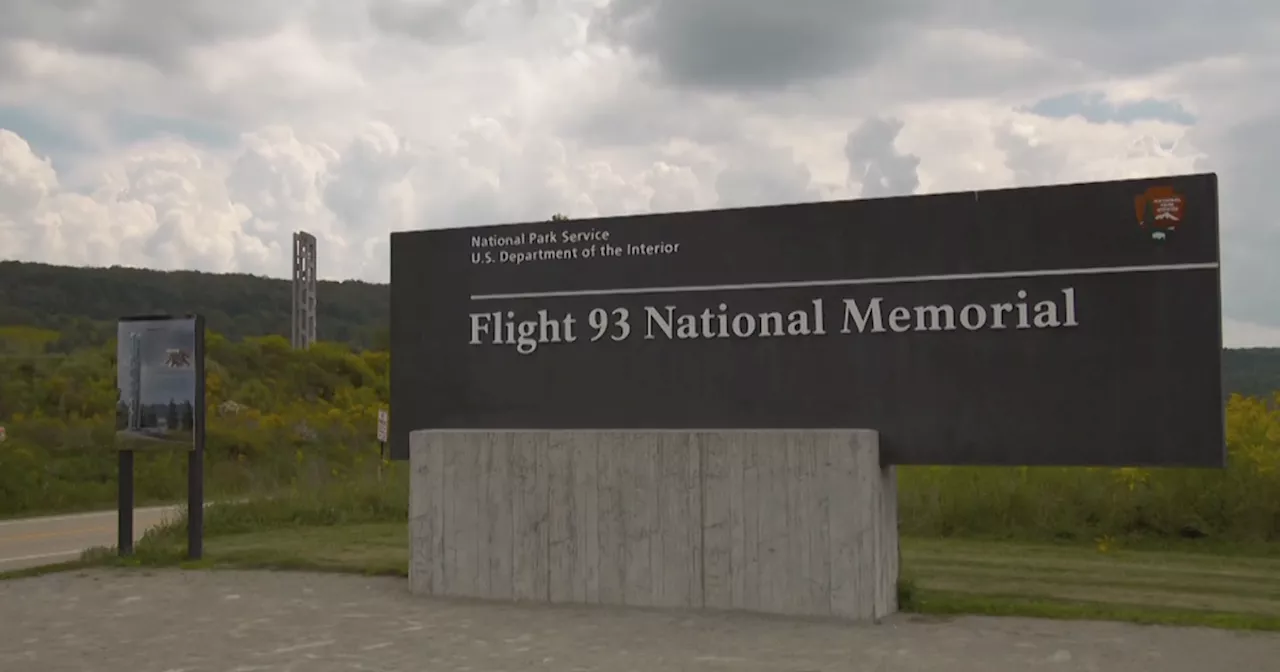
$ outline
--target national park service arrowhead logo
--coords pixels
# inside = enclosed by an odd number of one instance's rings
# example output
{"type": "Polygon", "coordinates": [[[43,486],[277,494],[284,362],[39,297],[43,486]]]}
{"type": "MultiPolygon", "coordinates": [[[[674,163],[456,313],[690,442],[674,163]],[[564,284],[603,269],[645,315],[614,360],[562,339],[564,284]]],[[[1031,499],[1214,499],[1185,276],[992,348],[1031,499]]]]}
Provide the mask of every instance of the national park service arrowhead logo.
{"type": "Polygon", "coordinates": [[[1168,186],[1159,186],[1150,188],[1135,198],[1135,210],[1139,225],[1156,241],[1165,241],[1175,233],[1181,224],[1185,213],[1185,198],[1168,186]]]}

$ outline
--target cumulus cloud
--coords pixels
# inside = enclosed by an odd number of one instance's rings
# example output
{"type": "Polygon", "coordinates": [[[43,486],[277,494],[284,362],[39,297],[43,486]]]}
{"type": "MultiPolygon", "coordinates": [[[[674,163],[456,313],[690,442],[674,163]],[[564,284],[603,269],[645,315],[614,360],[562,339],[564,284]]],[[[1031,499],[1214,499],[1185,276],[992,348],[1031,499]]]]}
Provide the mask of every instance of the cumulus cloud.
{"type": "Polygon", "coordinates": [[[90,193],[78,192],[64,187],[48,161],[36,155],[25,141],[9,131],[0,131],[0,189],[15,198],[0,198],[0,238],[19,258],[91,265],[109,263],[228,271],[267,260],[272,252],[258,239],[245,235],[243,225],[252,216],[247,208],[228,199],[224,169],[187,145],[165,141],[137,147],[113,160],[90,193]]]}
{"type": "Polygon", "coordinates": [[[1228,339],[1280,341],[1280,311],[1266,290],[1279,282],[1280,223],[1271,205],[1269,177],[1280,170],[1280,104],[1268,91],[1280,69],[1280,10],[1260,2],[1079,4],[946,3],[939,0],[780,3],[767,0],[302,0],[289,3],[126,0],[13,0],[0,5],[0,135],[0,247],[7,257],[47,261],[287,274],[290,232],[302,228],[318,235],[323,277],[386,280],[387,233],[397,229],[529,221],[560,212],[577,217],[1042,184],[1210,170],[1221,173],[1225,304],[1228,339]]]}
{"type": "Polygon", "coordinates": [[[15,133],[0,129],[0,207],[5,214],[14,219],[28,215],[39,205],[52,189],[57,189],[57,176],[50,162],[35,155],[26,141],[15,133]]]}
{"type": "Polygon", "coordinates": [[[845,146],[845,154],[850,166],[850,180],[861,185],[860,195],[866,198],[908,195],[913,194],[919,185],[917,171],[920,161],[915,155],[899,153],[894,143],[904,124],[901,120],[874,118],[866,121],[849,134],[845,146]]]}

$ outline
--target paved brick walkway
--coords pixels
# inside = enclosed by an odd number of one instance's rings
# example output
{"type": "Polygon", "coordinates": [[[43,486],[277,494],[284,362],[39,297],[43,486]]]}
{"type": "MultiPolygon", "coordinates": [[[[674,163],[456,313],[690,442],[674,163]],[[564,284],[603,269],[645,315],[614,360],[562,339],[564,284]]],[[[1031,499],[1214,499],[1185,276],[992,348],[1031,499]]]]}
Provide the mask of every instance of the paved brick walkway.
{"type": "Polygon", "coordinates": [[[1107,672],[1191,672],[1280,669],[1280,635],[1090,623],[970,618],[932,622],[900,617],[880,626],[854,626],[825,622],[797,622],[745,615],[685,614],[593,608],[534,607],[420,599],[408,595],[404,580],[295,573],[143,571],[104,570],[0,582],[0,669],[4,672],[320,672],[339,671],[418,672],[547,670],[557,672],[685,671],[812,672],[820,670],[978,672],[1041,670],[1107,672]]]}

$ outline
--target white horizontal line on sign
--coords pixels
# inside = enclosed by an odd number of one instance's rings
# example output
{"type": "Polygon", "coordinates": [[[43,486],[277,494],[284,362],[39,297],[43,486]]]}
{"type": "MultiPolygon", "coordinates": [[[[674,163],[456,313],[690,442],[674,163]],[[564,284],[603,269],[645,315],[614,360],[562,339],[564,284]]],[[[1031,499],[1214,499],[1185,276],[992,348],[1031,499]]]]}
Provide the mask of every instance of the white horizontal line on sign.
{"type": "Polygon", "coordinates": [[[953,281],[1087,275],[1095,275],[1198,270],[1211,270],[1219,267],[1218,262],[1194,263],[1036,270],[863,278],[706,285],[570,290],[559,291],[474,294],[470,297],[472,301],[618,295],[658,294],[758,290],[844,286],[874,285],[953,281]]]}

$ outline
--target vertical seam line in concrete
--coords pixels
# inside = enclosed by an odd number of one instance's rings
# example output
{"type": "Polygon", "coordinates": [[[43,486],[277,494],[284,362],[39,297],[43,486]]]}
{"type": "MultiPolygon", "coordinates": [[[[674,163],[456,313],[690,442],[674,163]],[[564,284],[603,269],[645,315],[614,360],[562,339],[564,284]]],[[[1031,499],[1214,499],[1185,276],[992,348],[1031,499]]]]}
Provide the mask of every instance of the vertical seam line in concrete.
{"type": "Polygon", "coordinates": [[[651,602],[661,604],[665,596],[665,585],[666,573],[662,563],[665,547],[665,540],[663,520],[664,503],[662,483],[664,479],[666,453],[663,439],[659,437],[653,445],[656,458],[649,463],[654,466],[651,473],[654,477],[651,483],[655,498],[654,518],[649,521],[654,524],[649,529],[648,557],[649,562],[650,584],[649,598],[651,602]],[[655,545],[658,549],[658,556],[655,562],[654,551],[655,545]]]}
{"type": "Polygon", "coordinates": [[[442,500],[441,527],[442,531],[441,538],[442,568],[441,579],[445,587],[444,591],[447,595],[452,588],[450,577],[450,563],[448,558],[449,538],[448,534],[450,527],[449,523],[452,517],[453,507],[449,506],[452,502],[452,489],[448,482],[447,465],[449,458],[449,449],[454,447],[450,442],[446,442],[441,448],[441,480],[442,500]]]}
{"type": "Polygon", "coordinates": [[[436,518],[440,532],[437,548],[440,570],[439,581],[440,585],[435,587],[435,593],[440,594],[447,594],[446,587],[448,583],[446,577],[447,559],[445,553],[445,547],[447,542],[445,522],[446,521],[445,508],[446,496],[445,489],[444,458],[447,441],[440,441],[435,452],[438,458],[435,462],[439,468],[435,470],[438,474],[434,490],[439,491],[441,505],[436,507],[436,518]]]}
{"type": "Polygon", "coordinates": [[[508,573],[511,587],[511,597],[514,602],[519,599],[517,591],[517,566],[515,562],[519,537],[516,532],[519,522],[516,516],[516,502],[522,498],[524,484],[523,480],[524,476],[515,469],[515,460],[516,448],[514,434],[503,435],[503,439],[506,443],[507,479],[507,485],[510,495],[508,499],[509,515],[511,523],[508,527],[509,544],[507,544],[509,553],[508,573]]]}
{"type": "Polygon", "coordinates": [[[833,502],[831,483],[835,457],[833,448],[835,441],[829,436],[825,436],[822,445],[819,458],[819,465],[822,475],[821,491],[826,502],[824,517],[820,524],[825,527],[826,548],[821,550],[826,556],[825,561],[827,589],[826,591],[827,615],[835,615],[835,578],[833,550],[835,544],[831,525],[833,502]]]}
{"type": "Polygon", "coordinates": [[[596,604],[605,604],[601,591],[601,571],[603,567],[601,560],[603,553],[603,537],[600,533],[601,513],[601,484],[603,474],[601,468],[601,455],[603,448],[602,434],[595,432],[594,449],[595,468],[594,487],[596,491],[595,500],[596,504],[594,512],[595,516],[596,538],[595,542],[596,548],[595,572],[596,580],[596,604]]]}
{"type": "Polygon", "coordinates": [[[552,555],[551,520],[552,483],[550,461],[553,436],[550,432],[546,432],[541,451],[542,460],[536,460],[539,455],[535,454],[535,460],[539,462],[538,467],[539,471],[546,469],[545,507],[541,519],[546,541],[544,566],[546,575],[544,585],[545,594],[543,600],[550,603],[552,573],[551,562],[552,555]]]}
{"type": "Polygon", "coordinates": [[[833,493],[835,489],[832,485],[837,457],[835,447],[837,442],[829,436],[825,436],[822,444],[823,448],[822,473],[822,488],[826,501],[826,509],[824,519],[822,523],[826,528],[826,535],[827,543],[824,551],[826,555],[827,603],[827,611],[829,615],[835,615],[836,611],[835,555],[836,543],[834,537],[832,521],[833,515],[833,493]]]}
{"type": "Polygon", "coordinates": [[[699,601],[702,608],[706,608],[706,549],[705,542],[706,520],[706,455],[705,451],[706,443],[706,435],[692,437],[696,440],[698,463],[698,496],[699,500],[698,541],[697,559],[699,564],[699,601]]]}

